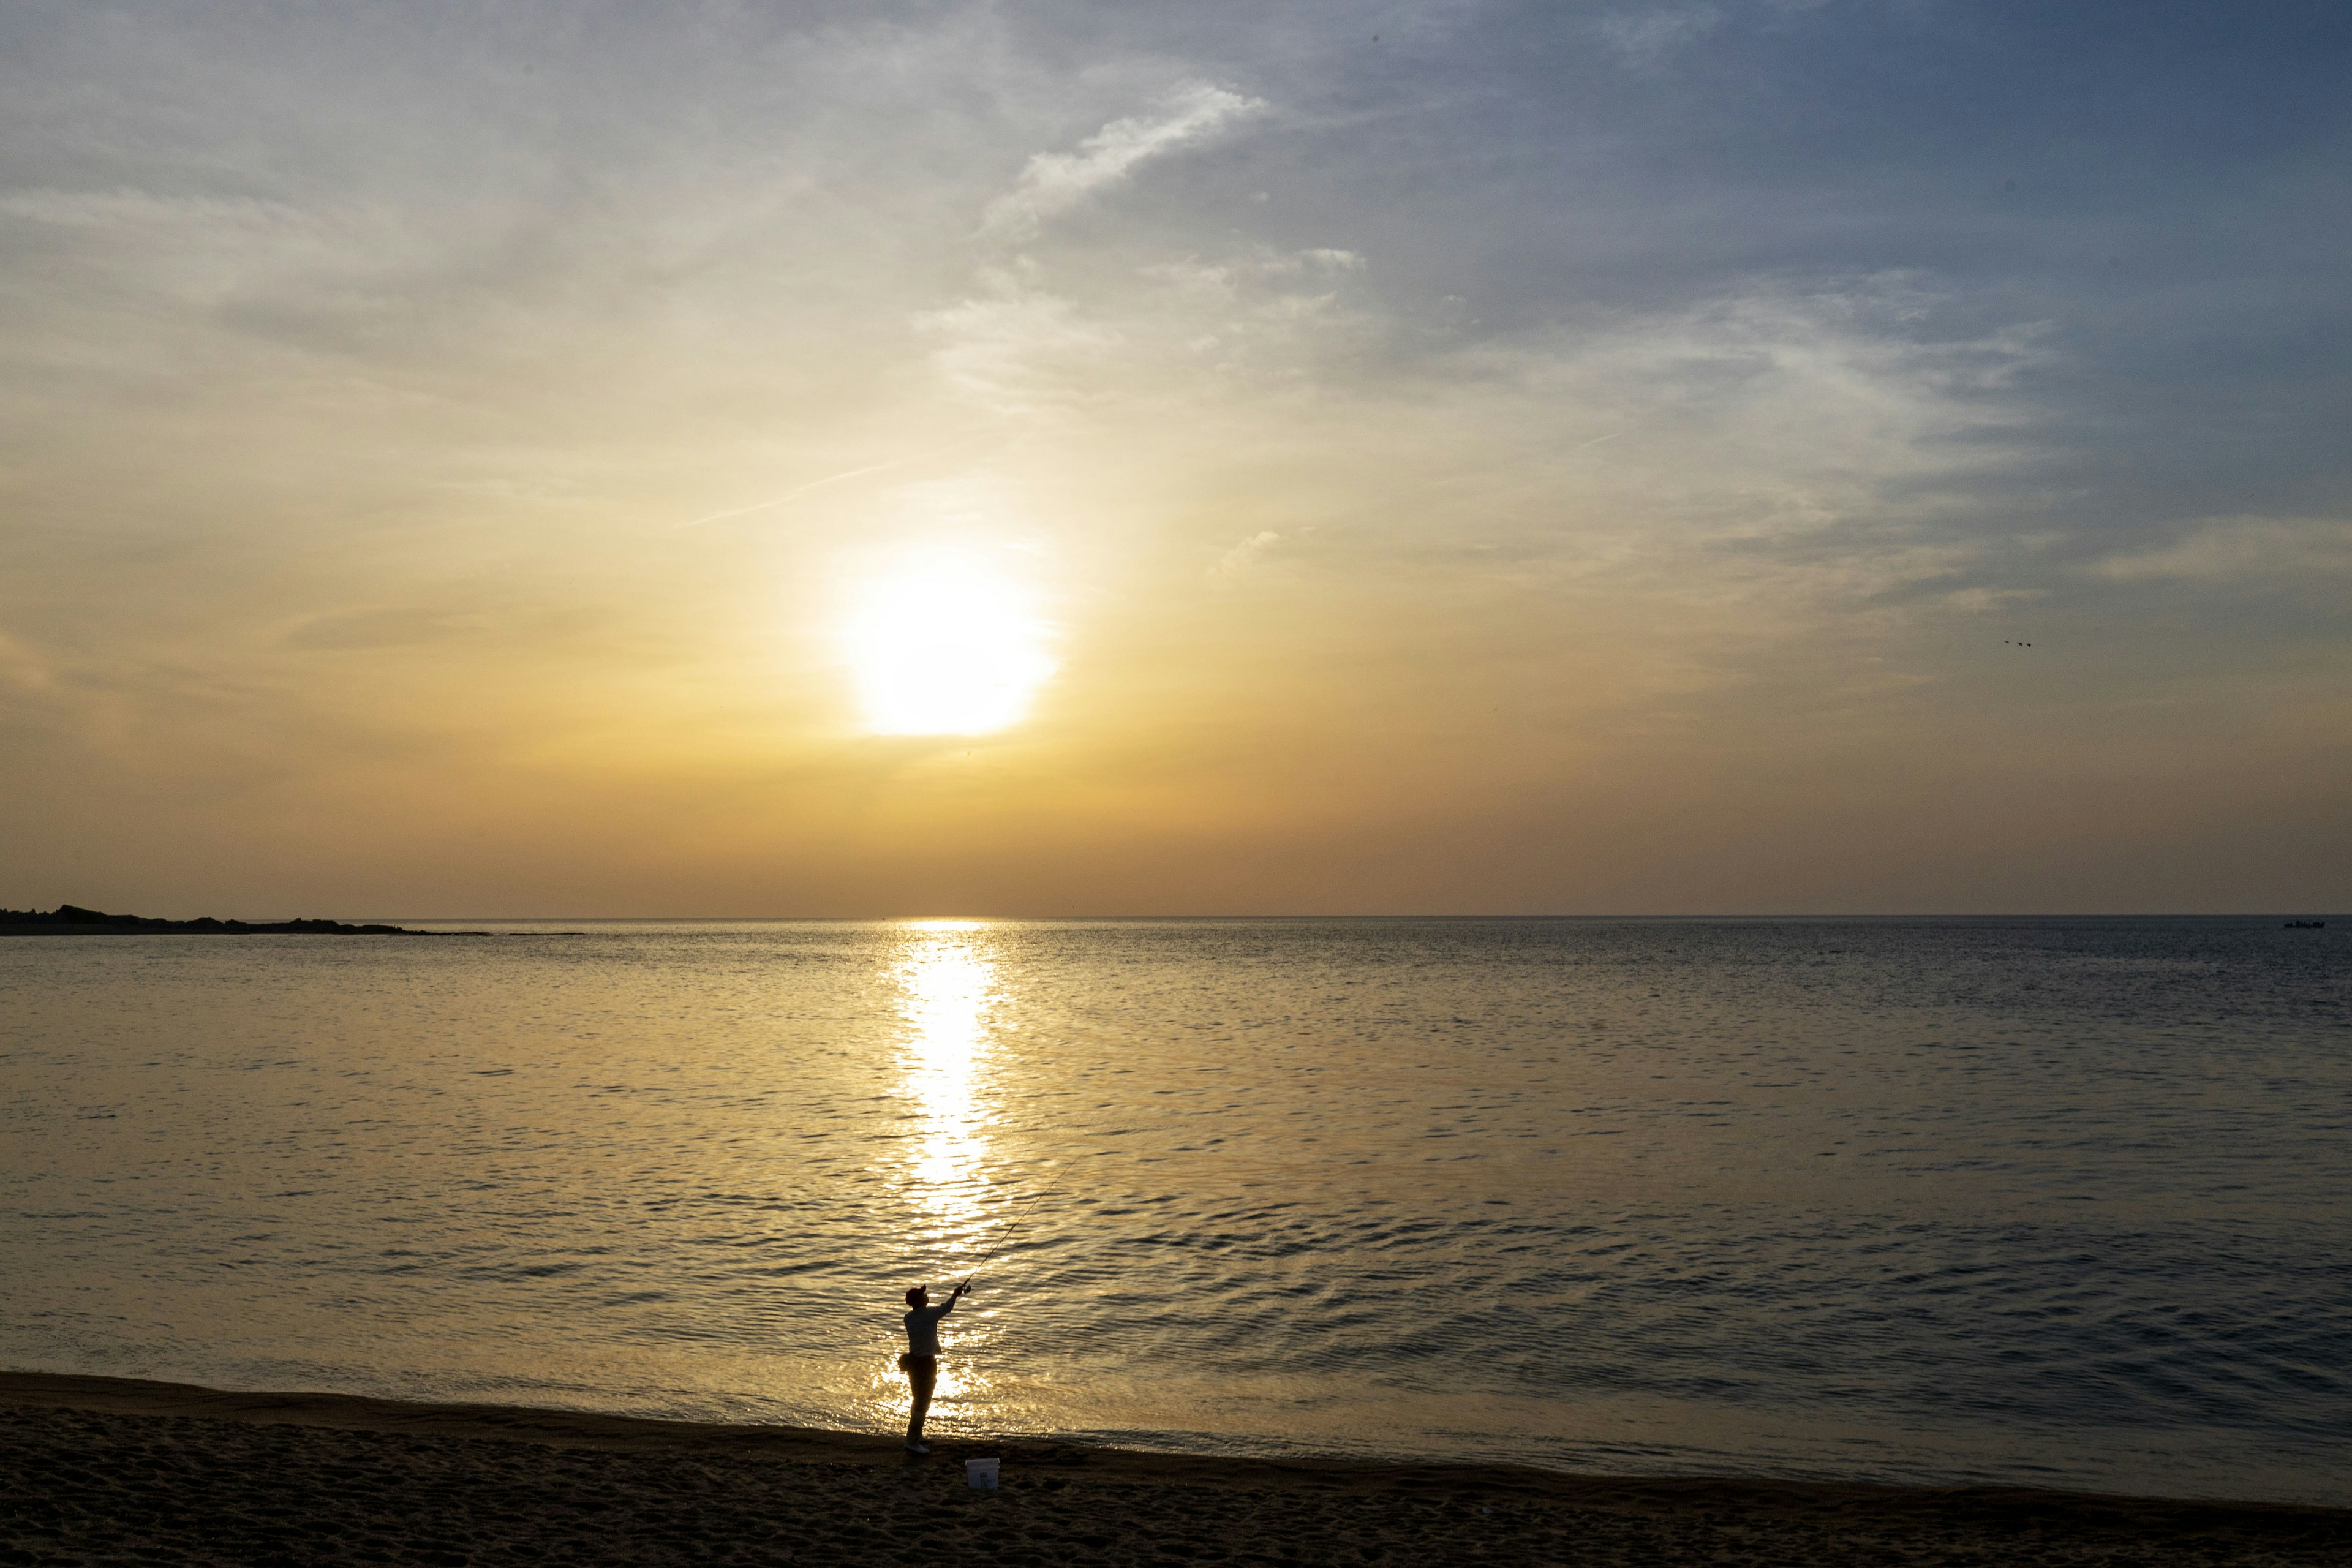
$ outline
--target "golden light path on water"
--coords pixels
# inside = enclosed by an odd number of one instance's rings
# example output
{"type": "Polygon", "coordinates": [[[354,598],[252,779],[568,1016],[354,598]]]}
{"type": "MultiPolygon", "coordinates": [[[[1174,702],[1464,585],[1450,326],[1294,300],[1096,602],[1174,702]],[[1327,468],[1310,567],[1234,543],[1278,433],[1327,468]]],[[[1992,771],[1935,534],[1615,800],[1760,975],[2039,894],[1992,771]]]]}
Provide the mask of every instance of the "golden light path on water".
{"type": "MultiPolygon", "coordinates": [[[[987,951],[985,921],[934,920],[905,922],[906,942],[888,970],[904,1030],[898,1089],[914,1124],[892,1176],[902,1207],[926,1222],[907,1238],[915,1256],[945,1263],[978,1258],[988,1213],[981,1201],[980,1177],[992,1152],[988,1131],[995,1115],[980,1080],[994,1044],[991,1026],[1001,986],[998,966],[987,951]]],[[[951,1419],[958,1404],[987,1394],[989,1384],[966,1356],[951,1352],[974,1346],[976,1321],[961,1308],[941,1331],[950,1353],[941,1357],[932,1417],[935,1425],[951,1419]]],[[[904,1420],[908,1394],[905,1375],[890,1365],[875,1377],[872,1404],[892,1419],[904,1420]]],[[[954,1280],[927,1279],[936,1300],[954,1280]]]]}

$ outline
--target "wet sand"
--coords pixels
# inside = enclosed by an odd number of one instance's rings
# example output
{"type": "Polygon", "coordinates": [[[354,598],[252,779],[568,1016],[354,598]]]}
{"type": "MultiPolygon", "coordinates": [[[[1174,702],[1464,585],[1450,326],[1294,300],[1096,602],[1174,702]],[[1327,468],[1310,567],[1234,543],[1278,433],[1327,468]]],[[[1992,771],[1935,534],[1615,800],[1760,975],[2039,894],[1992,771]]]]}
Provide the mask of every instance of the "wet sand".
{"type": "Polygon", "coordinates": [[[249,1394],[128,1380],[0,1373],[0,1563],[956,1563],[1026,1565],[1262,1563],[1798,1565],[2342,1564],[2352,1562],[2352,1510],[2093,1496],[2004,1489],[1912,1489],[1779,1482],[1595,1478],[1510,1468],[1223,1459],[1032,1443],[936,1443],[928,1460],[908,1457],[893,1439],[796,1428],[705,1426],[507,1407],[411,1404],[328,1394],[249,1394]],[[990,1495],[965,1487],[962,1458],[1000,1456],[1003,1489],[990,1495]]]}

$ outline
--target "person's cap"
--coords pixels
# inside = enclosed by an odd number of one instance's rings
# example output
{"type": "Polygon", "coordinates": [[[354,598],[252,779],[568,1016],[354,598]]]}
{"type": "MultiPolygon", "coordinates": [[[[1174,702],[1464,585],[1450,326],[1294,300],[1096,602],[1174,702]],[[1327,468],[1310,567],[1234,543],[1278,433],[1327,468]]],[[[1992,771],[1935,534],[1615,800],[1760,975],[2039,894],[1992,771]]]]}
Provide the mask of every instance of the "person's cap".
{"type": "Polygon", "coordinates": [[[927,1294],[926,1287],[918,1286],[910,1289],[905,1294],[905,1300],[910,1306],[920,1305],[927,1294]]]}

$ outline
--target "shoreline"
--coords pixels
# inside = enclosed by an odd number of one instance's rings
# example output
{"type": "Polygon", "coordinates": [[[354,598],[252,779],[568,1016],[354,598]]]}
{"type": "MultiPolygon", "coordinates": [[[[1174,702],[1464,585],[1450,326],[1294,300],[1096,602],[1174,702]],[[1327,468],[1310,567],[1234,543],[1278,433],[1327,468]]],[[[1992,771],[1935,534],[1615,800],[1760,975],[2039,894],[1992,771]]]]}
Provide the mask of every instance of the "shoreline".
{"type": "MultiPolygon", "coordinates": [[[[333,1521],[381,1491],[383,1519],[356,1561],[561,1560],[550,1541],[577,1528],[641,1561],[664,1560],[677,1531],[691,1560],[782,1562],[887,1562],[919,1549],[985,1562],[1367,1561],[1550,1561],[1556,1550],[1593,1563],[1809,1563],[1873,1554],[1903,1563],[2099,1563],[2161,1548],[2200,1562],[2339,1563],[2352,1558],[2352,1508],[2146,1498],[1998,1487],[1916,1488],[1750,1479],[1594,1476],[1506,1467],[1163,1454],[1046,1441],[935,1440],[929,1459],[908,1457],[895,1437],[811,1428],[706,1424],[513,1406],[408,1402],[321,1393],[238,1393],[145,1380],[0,1372],[0,1421],[31,1498],[43,1473],[81,1478],[53,1504],[93,1531],[126,1531],[170,1554],[192,1537],[218,1544],[184,1561],[254,1561],[258,1531],[326,1531],[290,1560],[341,1561],[333,1521]],[[963,1486],[964,1457],[1001,1458],[1004,1491],[975,1493],[963,1486]],[[675,1512],[680,1487],[711,1492],[710,1505],[687,1516],[675,1512]],[[89,1503],[96,1473],[121,1494],[89,1503]]],[[[0,1544],[72,1543],[33,1509],[37,1541],[18,1543],[0,1523],[0,1544]]]]}

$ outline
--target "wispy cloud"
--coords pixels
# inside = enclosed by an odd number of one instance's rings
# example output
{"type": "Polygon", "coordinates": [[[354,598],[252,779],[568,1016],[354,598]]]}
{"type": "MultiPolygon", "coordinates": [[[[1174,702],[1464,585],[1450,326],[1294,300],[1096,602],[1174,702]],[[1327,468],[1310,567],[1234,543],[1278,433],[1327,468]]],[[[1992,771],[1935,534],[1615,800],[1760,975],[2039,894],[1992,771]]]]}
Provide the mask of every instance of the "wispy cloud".
{"type": "Polygon", "coordinates": [[[1045,220],[1080,205],[1103,191],[1122,184],[1143,163],[1170,153],[1210,140],[1238,122],[1268,109],[1265,101],[1203,82],[1186,89],[1162,115],[1123,118],[1110,122],[1072,153],[1039,153],[1030,159],[1013,189],[990,205],[982,229],[988,237],[1017,244],[1034,237],[1045,220]]]}
{"type": "Polygon", "coordinates": [[[1282,541],[1282,534],[1270,531],[1263,531],[1243,540],[1225,552],[1207,574],[1212,584],[1223,586],[1237,583],[1270,550],[1282,541]]]}
{"type": "Polygon", "coordinates": [[[430,607],[390,607],[345,611],[311,617],[288,631],[284,640],[288,647],[307,652],[369,651],[437,643],[469,636],[483,628],[483,616],[430,607]]]}
{"type": "Polygon", "coordinates": [[[1716,5],[1658,5],[1638,11],[1622,12],[1602,18],[1600,31],[1611,48],[1627,63],[1641,66],[1652,65],[1669,53],[1715,29],[1724,18],[1716,5]]]}
{"type": "Polygon", "coordinates": [[[932,357],[933,365],[950,385],[1003,412],[1030,410],[1061,399],[1072,375],[1098,362],[1120,341],[1115,329],[1087,320],[1073,300],[1033,286],[1015,275],[999,272],[985,277],[986,289],[949,308],[918,314],[916,327],[944,340],[932,357]]]}
{"type": "Polygon", "coordinates": [[[2352,518],[2293,519],[2242,516],[2202,520],[2161,547],[2116,554],[2102,560],[2092,570],[2100,577],[2125,583],[2160,580],[2189,582],[2326,581],[2340,590],[2340,579],[2352,576],[2352,518]]]}
{"type": "MultiPolygon", "coordinates": [[[[1126,340],[1120,329],[1089,315],[1076,300],[1046,286],[1043,266],[1026,255],[979,269],[976,291],[952,306],[915,315],[916,328],[942,341],[931,362],[949,384],[1002,412],[1031,411],[1066,397],[1075,377],[1090,372],[1126,340]]],[[[1202,82],[1182,90],[1164,113],[1115,119],[1072,153],[1039,153],[1029,160],[1014,187],[989,204],[982,227],[982,237],[1015,246],[1035,237],[1045,222],[1124,182],[1144,163],[1207,140],[1269,107],[1261,100],[1202,82]]],[[[1261,269],[1331,271],[1361,266],[1360,258],[1344,250],[1322,249],[1258,264],[1261,269]]],[[[1192,285],[1223,289],[1232,273],[1190,263],[1192,285]]]]}

